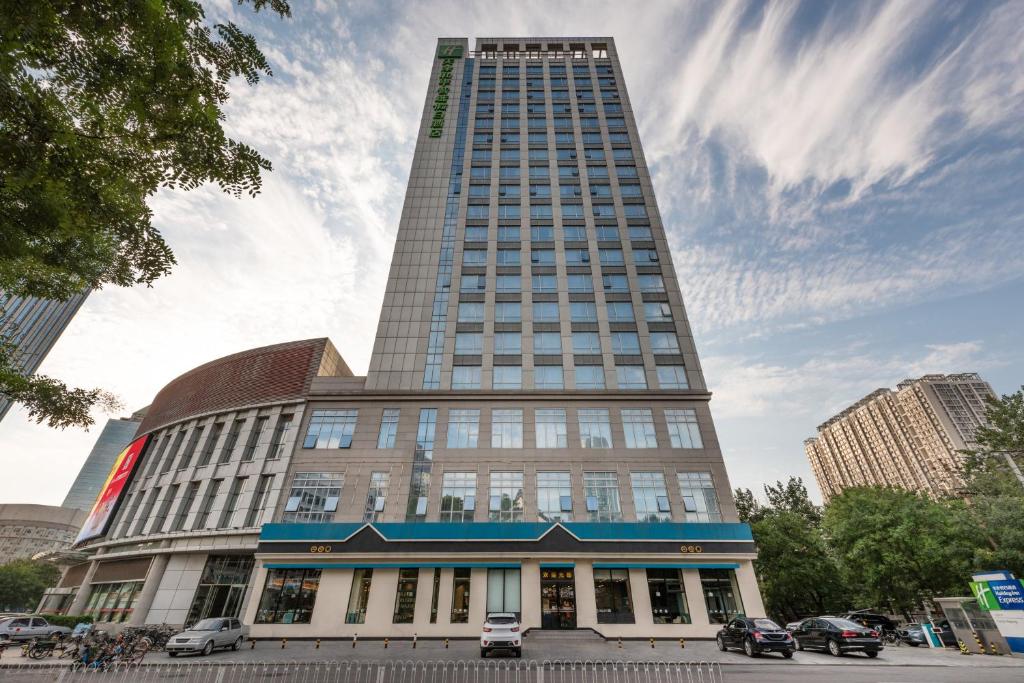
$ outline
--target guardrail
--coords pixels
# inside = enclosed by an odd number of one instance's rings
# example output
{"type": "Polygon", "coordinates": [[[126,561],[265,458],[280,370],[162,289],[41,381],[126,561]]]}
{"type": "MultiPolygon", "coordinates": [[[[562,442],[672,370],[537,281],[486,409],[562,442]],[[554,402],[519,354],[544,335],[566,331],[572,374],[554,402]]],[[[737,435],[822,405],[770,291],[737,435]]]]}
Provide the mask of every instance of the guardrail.
{"type": "Polygon", "coordinates": [[[137,665],[116,664],[104,669],[73,669],[69,664],[0,664],[0,678],[6,682],[41,682],[74,683],[78,681],[108,681],[112,683],[147,683],[161,681],[180,683],[249,683],[253,681],[309,683],[725,683],[721,668],[717,662],[660,662],[503,660],[499,661],[472,660],[423,661],[314,662],[165,662],[137,665]]]}

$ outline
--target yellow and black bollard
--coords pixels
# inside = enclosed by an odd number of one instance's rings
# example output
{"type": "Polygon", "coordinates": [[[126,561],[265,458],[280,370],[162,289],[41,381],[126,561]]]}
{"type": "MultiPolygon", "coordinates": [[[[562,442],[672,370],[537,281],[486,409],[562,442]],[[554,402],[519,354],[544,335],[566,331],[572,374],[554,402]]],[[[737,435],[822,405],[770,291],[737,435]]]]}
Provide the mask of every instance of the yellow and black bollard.
{"type": "Polygon", "coordinates": [[[449,647],[449,639],[445,637],[444,644],[445,649],[448,649],[449,647]]]}
{"type": "Polygon", "coordinates": [[[962,655],[971,655],[971,653],[966,645],[963,640],[958,639],[957,641],[958,647],[962,655]]]}
{"type": "Polygon", "coordinates": [[[252,639],[250,639],[250,648],[251,650],[255,648],[256,641],[252,639]]]}
{"type": "Polygon", "coordinates": [[[384,647],[386,650],[389,646],[389,638],[385,638],[384,641],[384,647]]]}
{"type": "Polygon", "coordinates": [[[991,652],[989,653],[992,655],[1002,655],[1002,654],[999,650],[995,642],[994,641],[989,644],[991,652]]]}
{"type": "Polygon", "coordinates": [[[979,636],[977,632],[971,632],[974,638],[981,654],[986,654],[986,649],[979,636]]]}
{"type": "Polygon", "coordinates": [[[321,640],[319,637],[317,640],[316,638],[315,649],[320,649],[321,641],[321,640]]]}
{"type": "Polygon", "coordinates": [[[650,638],[650,646],[653,650],[655,647],[655,640],[652,636],[652,638],[650,638]]]}
{"type": "Polygon", "coordinates": [[[680,649],[685,649],[685,642],[683,638],[680,638],[679,641],[680,649]]]}
{"type": "Polygon", "coordinates": [[[287,644],[287,638],[282,638],[281,643],[281,649],[285,649],[287,644]]]}

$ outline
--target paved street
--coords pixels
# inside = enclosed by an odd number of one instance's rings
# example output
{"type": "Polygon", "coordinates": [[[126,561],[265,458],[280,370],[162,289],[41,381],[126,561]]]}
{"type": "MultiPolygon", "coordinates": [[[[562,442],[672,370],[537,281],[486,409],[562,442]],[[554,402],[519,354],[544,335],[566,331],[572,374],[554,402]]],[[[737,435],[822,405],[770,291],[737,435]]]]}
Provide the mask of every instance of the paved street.
{"type": "MultiPolygon", "coordinates": [[[[474,641],[452,641],[447,649],[438,641],[423,641],[414,649],[409,641],[392,642],[386,650],[382,641],[362,641],[353,649],[350,642],[324,641],[318,650],[312,641],[292,641],[282,650],[280,642],[261,641],[239,652],[219,652],[209,657],[169,657],[163,653],[151,654],[143,671],[109,672],[114,680],[240,681],[244,680],[305,681],[339,681],[355,683],[413,683],[420,681],[467,683],[474,681],[532,683],[635,683],[688,683],[692,681],[840,681],[883,683],[951,682],[992,683],[1024,680],[1024,658],[971,655],[909,647],[887,648],[875,661],[858,654],[837,658],[822,653],[800,652],[790,661],[774,655],[751,660],[739,652],[719,653],[713,642],[693,641],[680,650],[676,641],[659,641],[653,649],[645,642],[625,642],[621,648],[614,642],[527,637],[523,660],[495,658],[482,662],[474,641]],[[713,668],[688,669],[677,667],[632,670],[621,662],[702,662],[716,662],[713,668]],[[575,667],[545,668],[543,663],[560,660],[581,662],[575,667]],[[584,662],[615,662],[598,670],[584,662]],[[437,663],[426,669],[420,663],[425,661],[437,663]],[[368,662],[386,662],[385,668],[368,662]]],[[[0,661],[0,665],[24,665],[26,670],[1,670],[0,679],[31,681],[75,680],[86,674],[68,678],[66,667],[52,668],[53,661],[32,662],[11,651],[0,661]]]]}

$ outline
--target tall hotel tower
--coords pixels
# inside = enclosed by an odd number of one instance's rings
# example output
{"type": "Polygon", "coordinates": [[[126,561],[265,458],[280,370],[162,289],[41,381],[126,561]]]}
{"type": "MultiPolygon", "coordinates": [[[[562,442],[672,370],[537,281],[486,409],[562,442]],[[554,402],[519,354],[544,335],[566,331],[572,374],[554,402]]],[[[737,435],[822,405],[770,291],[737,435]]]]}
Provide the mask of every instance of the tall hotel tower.
{"type": "Polygon", "coordinates": [[[440,39],[436,51],[369,373],[354,377],[328,340],[295,342],[221,358],[176,379],[155,397],[137,436],[147,441],[141,465],[105,537],[78,545],[93,558],[66,573],[60,591],[75,596],[71,610],[136,623],[183,623],[207,616],[240,616],[255,637],[477,637],[487,612],[517,612],[527,629],[591,629],[606,637],[709,637],[736,614],[765,615],[752,566],[756,553],[748,525],[739,523],[708,405],[709,400],[613,41],[609,38],[487,38],[470,51],[467,39],[440,39]],[[125,562],[135,562],[129,616],[84,587],[99,576],[125,581],[125,562]]]}

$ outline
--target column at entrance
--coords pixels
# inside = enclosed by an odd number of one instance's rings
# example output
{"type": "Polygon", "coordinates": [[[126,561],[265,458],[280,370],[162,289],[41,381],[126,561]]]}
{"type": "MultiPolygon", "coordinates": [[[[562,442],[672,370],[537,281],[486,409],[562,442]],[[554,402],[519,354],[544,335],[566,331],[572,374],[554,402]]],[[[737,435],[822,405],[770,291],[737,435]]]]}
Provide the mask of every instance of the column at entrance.
{"type": "Polygon", "coordinates": [[[128,621],[128,626],[141,626],[146,623],[146,619],[151,608],[168,564],[169,554],[160,554],[153,557],[145,578],[144,586],[140,592],[137,602],[128,621]]]}
{"type": "Polygon", "coordinates": [[[81,582],[77,593],[67,613],[70,616],[80,616],[84,610],[90,596],[92,588],[91,583],[99,564],[97,561],[93,560],[81,582]]]}

